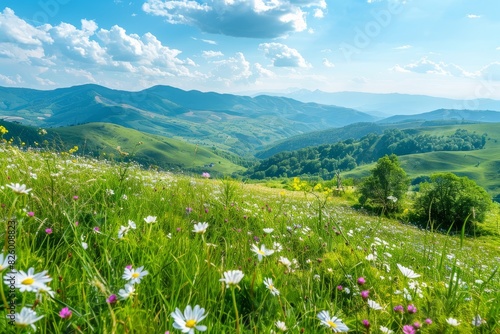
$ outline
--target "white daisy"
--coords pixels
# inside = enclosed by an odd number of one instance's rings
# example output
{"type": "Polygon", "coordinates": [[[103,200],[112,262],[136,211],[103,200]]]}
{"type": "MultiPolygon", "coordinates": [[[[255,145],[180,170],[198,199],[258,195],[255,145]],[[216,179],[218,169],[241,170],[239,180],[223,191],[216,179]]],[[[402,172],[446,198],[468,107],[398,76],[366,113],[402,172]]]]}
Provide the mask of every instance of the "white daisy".
{"type": "Polygon", "coordinates": [[[193,232],[201,234],[203,234],[205,233],[207,228],[208,228],[209,224],[205,222],[200,222],[194,225],[194,229],[191,231],[193,232]]]}
{"type": "Polygon", "coordinates": [[[278,320],[275,324],[278,329],[283,332],[285,332],[288,328],[286,326],[285,322],[279,321],[278,320]]]}
{"type": "Polygon", "coordinates": [[[122,278],[129,281],[129,283],[133,284],[140,283],[141,279],[148,274],[148,270],[143,270],[145,266],[142,266],[134,270],[133,268],[126,268],[124,269],[124,273],[122,276],[122,278]]]}
{"type": "Polygon", "coordinates": [[[329,328],[334,332],[346,332],[350,329],[342,322],[342,320],[334,316],[330,317],[329,311],[323,311],[320,312],[317,316],[320,320],[322,325],[323,325],[329,328]]]}
{"type": "Polygon", "coordinates": [[[405,267],[399,264],[397,264],[397,265],[399,269],[403,275],[404,276],[411,279],[417,278],[421,276],[421,275],[416,273],[411,269],[405,267]]]}
{"type": "Polygon", "coordinates": [[[446,322],[450,325],[454,327],[456,327],[460,325],[460,322],[456,319],[452,318],[448,318],[447,320],[446,318],[446,322]]]}
{"type": "MultiPolygon", "coordinates": [[[[15,287],[19,289],[21,293],[25,291],[32,292],[36,292],[41,289],[48,290],[48,287],[44,284],[53,280],[47,275],[47,271],[43,271],[40,273],[34,274],[34,268],[29,268],[27,273],[23,271],[19,271],[14,274],[15,283],[15,287]]],[[[11,285],[9,281],[12,277],[12,275],[4,275],[4,281],[7,285],[11,285]]]]}
{"type": "Polygon", "coordinates": [[[7,184],[6,186],[12,189],[15,193],[20,194],[29,194],[29,192],[33,189],[29,188],[28,190],[25,184],[20,185],[19,183],[10,183],[12,184],[7,184]]]}
{"type": "Polygon", "coordinates": [[[10,267],[9,261],[15,261],[15,257],[14,257],[11,255],[4,256],[4,254],[2,253],[0,253],[0,272],[10,267]]]}
{"type": "Polygon", "coordinates": [[[263,230],[266,234],[270,234],[275,230],[272,228],[264,228],[263,230]]]}
{"type": "Polygon", "coordinates": [[[377,310],[383,310],[383,307],[379,304],[376,302],[372,300],[368,299],[367,304],[368,302],[368,306],[372,309],[377,310]]]}
{"type": "Polygon", "coordinates": [[[237,285],[242,279],[244,275],[242,271],[238,270],[230,270],[232,271],[228,271],[224,272],[224,278],[222,278],[218,281],[225,282],[227,288],[228,288],[233,285],[237,285]]]}
{"type": "Polygon", "coordinates": [[[157,219],[157,217],[155,216],[146,216],[148,217],[144,218],[144,221],[147,223],[155,223],[157,219]]]}
{"type": "Polygon", "coordinates": [[[208,315],[203,313],[205,313],[205,309],[197,305],[193,309],[189,304],[182,313],[179,308],[176,308],[175,312],[170,313],[174,320],[173,327],[180,330],[184,333],[193,334],[195,333],[195,329],[199,331],[206,331],[207,327],[203,325],[197,325],[208,315]]]}
{"type": "Polygon", "coordinates": [[[26,327],[30,326],[32,327],[34,331],[36,331],[36,327],[35,327],[34,323],[44,317],[42,316],[37,317],[37,316],[36,312],[27,307],[23,307],[20,313],[16,313],[15,316],[15,322],[16,326],[21,327],[26,327]]]}
{"type": "Polygon", "coordinates": [[[380,326],[380,331],[385,334],[393,334],[394,332],[394,331],[386,327],[382,326],[380,326]]]}
{"type": "Polygon", "coordinates": [[[290,260],[288,258],[280,256],[279,260],[277,261],[281,264],[285,266],[286,266],[289,270],[292,264],[290,260]]]}
{"type": "Polygon", "coordinates": [[[135,290],[134,285],[130,284],[126,284],[124,288],[125,289],[120,289],[118,293],[121,298],[121,299],[125,300],[132,296],[135,292],[135,290]]]}
{"type": "Polygon", "coordinates": [[[276,296],[280,294],[279,290],[273,285],[273,281],[272,278],[264,278],[264,283],[266,287],[271,291],[269,292],[275,296],[276,296]]]}
{"type": "Polygon", "coordinates": [[[261,261],[264,256],[268,256],[274,253],[274,250],[268,250],[264,244],[261,245],[260,250],[254,243],[252,246],[252,251],[256,253],[258,257],[258,260],[261,261]]]}

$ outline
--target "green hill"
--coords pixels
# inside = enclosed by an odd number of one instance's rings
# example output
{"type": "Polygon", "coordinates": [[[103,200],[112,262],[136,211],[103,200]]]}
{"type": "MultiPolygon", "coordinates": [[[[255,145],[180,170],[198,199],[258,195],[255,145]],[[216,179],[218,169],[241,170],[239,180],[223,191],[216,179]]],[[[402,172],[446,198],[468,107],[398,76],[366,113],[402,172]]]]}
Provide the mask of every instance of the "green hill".
{"type": "Polygon", "coordinates": [[[5,126],[10,132],[3,137],[7,139],[14,137],[16,143],[24,142],[28,145],[36,147],[35,141],[39,147],[47,146],[64,152],[75,146],[79,147],[78,153],[102,158],[120,160],[128,160],[132,159],[146,166],[154,165],[164,169],[177,169],[194,171],[198,172],[203,171],[228,174],[245,169],[235,164],[227,159],[215,154],[209,149],[177,140],[141,132],[114,124],[104,123],[91,123],[82,125],[49,129],[45,136],[41,136],[36,128],[28,127],[14,123],[0,121],[0,125],[5,126]],[[117,147],[124,153],[120,153],[117,147]],[[143,144],[138,145],[139,141],[143,144]]]}

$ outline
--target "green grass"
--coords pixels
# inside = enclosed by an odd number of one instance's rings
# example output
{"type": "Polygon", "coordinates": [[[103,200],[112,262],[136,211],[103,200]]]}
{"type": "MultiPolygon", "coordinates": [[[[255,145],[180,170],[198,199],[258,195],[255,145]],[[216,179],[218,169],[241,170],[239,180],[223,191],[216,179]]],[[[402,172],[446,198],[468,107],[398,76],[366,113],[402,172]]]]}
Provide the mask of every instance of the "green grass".
{"type": "MultiPolygon", "coordinates": [[[[500,331],[500,280],[497,272],[500,255],[497,241],[490,237],[448,236],[419,229],[396,221],[369,216],[354,210],[341,198],[323,198],[321,194],[294,192],[233,181],[182,176],[90,159],[47,152],[24,152],[3,144],[0,148],[0,199],[1,207],[0,246],[4,247],[8,221],[15,221],[15,269],[25,271],[33,267],[36,274],[45,270],[52,280],[48,284],[54,297],[16,290],[15,310],[18,314],[23,307],[32,308],[41,319],[34,323],[38,333],[175,333],[171,313],[188,305],[201,305],[208,316],[199,323],[207,326],[207,333],[265,333],[276,330],[275,321],[284,321],[289,333],[331,333],[316,316],[324,309],[343,320],[352,333],[368,333],[361,320],[369,320],[373,334],[383,325],[401,334],[403,326],[420,322],[422,333],[494,333],[500,331]],[[135,287],[134,295],[112,304],[106,303],[107,298],[125,288],[124,270],[129,264],[135,269],[142,266],[149,272],[135,287]],[[228,289],[219,281],[227,270],[241,270],[244,276],[237,287],[228,289]],[[251,247],[263,244],[276,251],[259,262],[251,247]],[[6,185],[21,183],[32,189],[28,195],[16,193],[6,185]],[[403,277],[396,264],[410,268],[421,276],[414,279],[403,277]],[[136,229],[130,229],[123,238],[117,237],[121,226],[129,226],[129,220],[136,222],[136,229]],[[280,295],[273,295],[264,284],[264,278],[271,278],[280,295]],[[193,233],[194,223],[208,222],[205,234],[193,233]],[[374,310],[360,294],[368,290],[368,298],[381,306],[383,310],[374,310]],[[72,310],[72,317],[64,319],[58,314],[64,306],[72,310]],[[486,322],[479,327],[472,327],[472,319],[479,314],[486,322]],[[456,329],[447,323],[450,317],[461,322],[456,329]],[[146,223],[144,217],[156,216],[156,223],[146,223]],[[399,304],[405,309],[401,314],[392,310],[399,304]],[[406,311],[411,304],[417,308],[416,314],[406,311]],[[359,276],[367,280],[362,286],[357,283],[359,276]],[[288,267],[283,265],[285,256],[292,264],[288,267]],[[274,228],[273,232],[265,233],[263,228],[274,228]]],[[[0,306],[0,327],[4,333],[16,333],[16,327],[8,325],[6,306],[0,306]]],[[[11,301],[8,285],[3,284],[2,305],[11,301]]],[[[9,269],[0,272],[5,278],[9,269]]]]}

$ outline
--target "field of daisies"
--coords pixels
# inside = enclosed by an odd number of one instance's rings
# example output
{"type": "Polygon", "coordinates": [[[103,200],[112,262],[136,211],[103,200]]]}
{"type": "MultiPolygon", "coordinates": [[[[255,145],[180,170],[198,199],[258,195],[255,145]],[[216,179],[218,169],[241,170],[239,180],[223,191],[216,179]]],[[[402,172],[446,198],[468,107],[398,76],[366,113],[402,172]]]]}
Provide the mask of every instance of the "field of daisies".
{"type": "Polygon", "coordinates": [[[479,237],[449,236],[415,228],[409,225],[356,212],[342,198],[328,197],[322,193],[280,190],[228,180],[214,179],[207,173],[197,176],[174,175],[127,165],[89,159],[70,154],[22,150],[3,143],[0,147],[0,300],[0,333],[7,333],[216,333],[324,333],[339,332],[364,333],[500,333],[500,247],[479,237]]]}

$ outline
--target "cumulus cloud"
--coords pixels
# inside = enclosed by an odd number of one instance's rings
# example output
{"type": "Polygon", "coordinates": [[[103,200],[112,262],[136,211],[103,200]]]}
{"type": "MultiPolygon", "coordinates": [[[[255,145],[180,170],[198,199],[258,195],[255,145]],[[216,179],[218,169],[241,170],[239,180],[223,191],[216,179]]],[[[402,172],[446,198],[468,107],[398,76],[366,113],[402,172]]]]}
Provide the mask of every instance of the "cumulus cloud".
{"type": "Polygon", "coordinates": [[[16,16],[14,11],[8,7],[2,12],[0,12],[0,42],[8,42],[15,43],[19,45],[38,46],[43,44],[41,43],[51,43],[52,39],[46,31],[44,26],[38,28],[33,26],[16,16]]]}
{"type": "Polygon", "coordinates": [[[170,24],[183,24],[195,26],[204,32],[239,37],[262,38],[273,38],[285,35],[291,32],[299,32],[307,29],[306,17],[309,12],[315,17],[322,17],[318,9],[322,10],[326,9],[326,1],[322,0],[256,0],[252,1],[242,0],[213,0],[209,2],[200,2],[189,0],[177,0],[173,1],[163,0],[147,0],[142,7],[143,11],[152,15],[164,17],[170,24]]]}
{"type": "Polygon", "coordinates": [[[250,81],[253,74],[251,70],[251,66],[250,62],[246,59],[243,53],[237,52],[234,57],[230,57],[226,59],[211,62],[213,68],[210,73],[210,80],[213,80],[221,82],[228,87],[235,83],[246,83],[250,81]]]}
{"type": "Polygon", "coordinates": [[[468,13],[467,18],[472,19],[476,19],[481,18],[481,15],[473,14],[469,14],[468,13]]]}
{"type": "MultiPolygon", "coordinates": [[[[30,75],[40,85],[54,85],[53,81],[37,76],[49,70],[55,75],[77,78],[83,78],[88,82],[96,82],[94,75],[103,71],[126,72],[142,76],[152,76],[161,78],[178,76],[191,77],[196,75],[189,70],[197,64],[189,58],[183,60],[179,56],[182,51],[163,45],[152,33],[147,33],[141,36],[127,33],[122,27],[115,25],[108,30],[99,28],[95,21],[83,19],[79,27],[63,22],[54,26],[47,24],[35,27],[17,16],[11,9],[6,8],[0,14],[0,58],[8,59],[9,64],[20,64],[33,66],[30,71],[23,71],[24,76],[30,75]]],[[[17,82],[4,75],[1,81],[12,84],[17,82]]]]}
{"type": "Polygon", "coordinates": [[[263,51],[266,57],[272,60],[274,67],[302,67],[304,68],[311,67],[297,50],[280,43],[263,43],[259,45],[259,49],[263,51]]]}
{"type": "Polygon", "coordinates": [[[477,77],[478,73],[476,72],[468,72],[463,69],[459,66],[454,64],[447,64],[443,62],[436,62],[429,60],[426,56],[416,62],[401,66],[397,65],[391,69],[397,72],[405,72],[409,73],[411,72],[423,74],[434,74],[451,76],[464,77],[468,77],[470,78],[477,77]]]}

